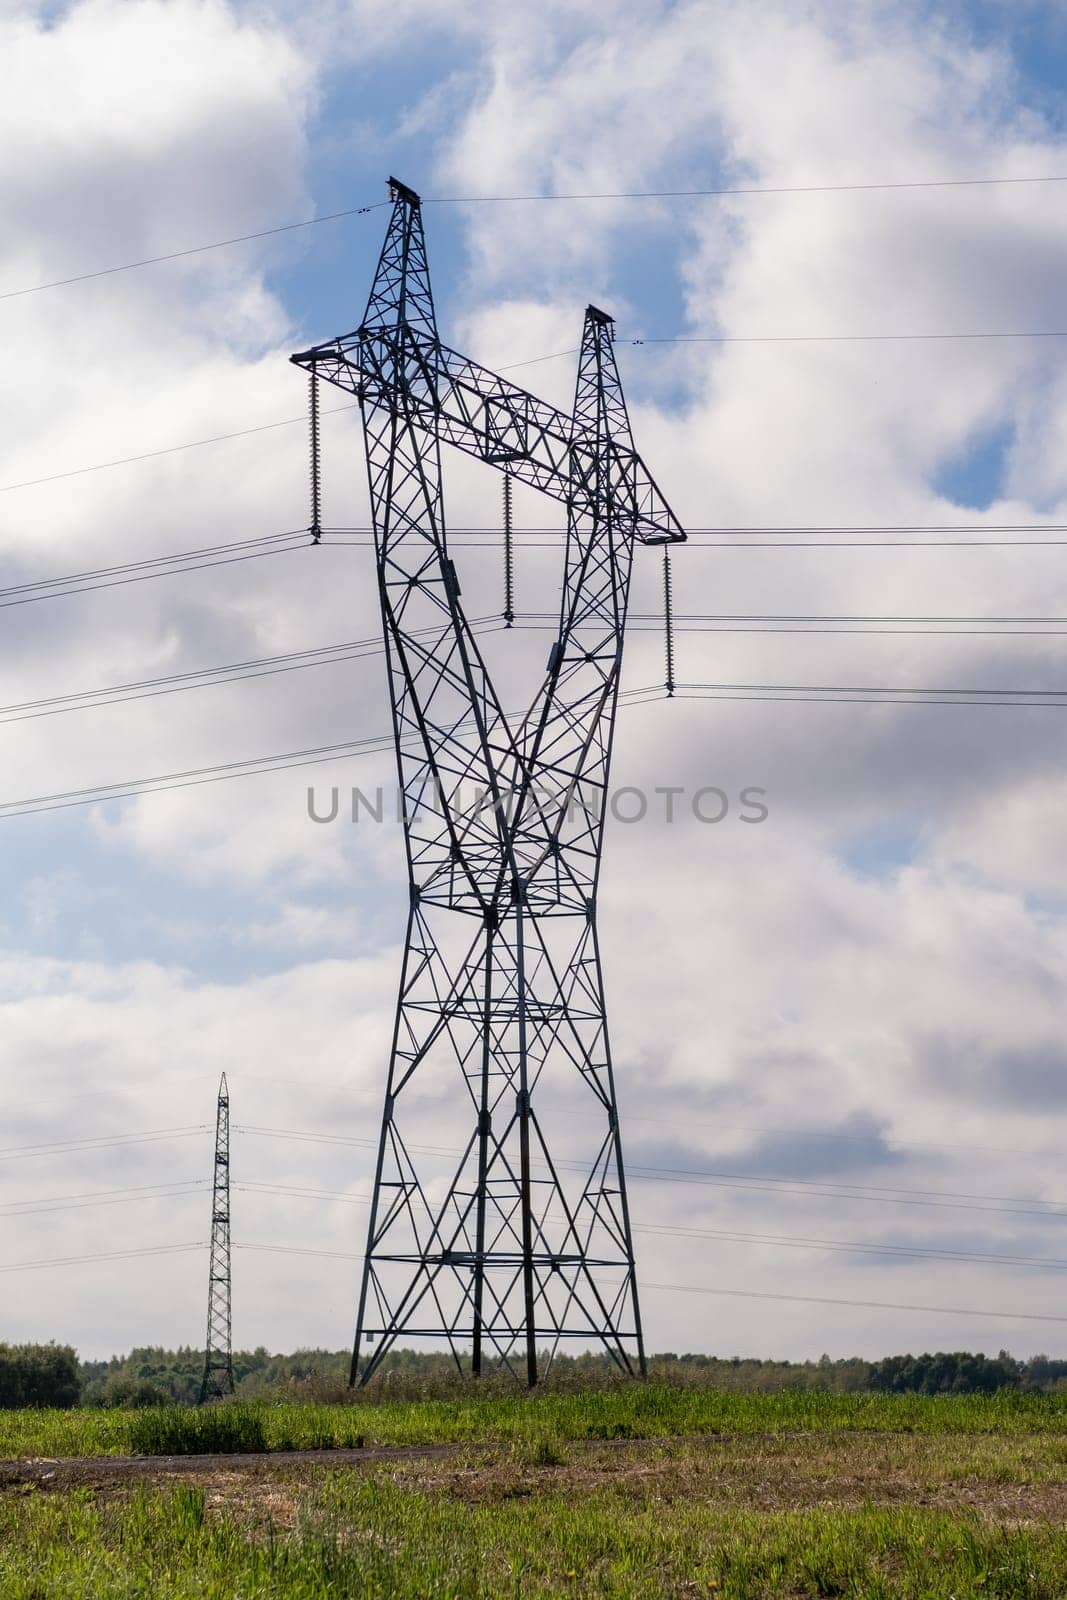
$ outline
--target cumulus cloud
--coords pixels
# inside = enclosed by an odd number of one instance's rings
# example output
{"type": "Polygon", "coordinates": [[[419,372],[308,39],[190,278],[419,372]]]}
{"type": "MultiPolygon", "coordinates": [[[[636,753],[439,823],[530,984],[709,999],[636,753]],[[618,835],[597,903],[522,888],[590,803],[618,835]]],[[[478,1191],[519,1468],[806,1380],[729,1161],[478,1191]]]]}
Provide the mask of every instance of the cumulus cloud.
{"type": "MultiPolygon", "coordinates": [[[[655,1281],[872,1299],[999,1307],[1011,1269],[923,1261],[930,1244],[1051,1256],[1037,1204],[1059,1197],[1045,1110],[1054,1093],[1065,946],[1056,713],[682,701],[627,709],[618,720],[618,783],[767,788],[767,823],[610,825],[602,914],[612,1024],[639,1227],[703,1229],[701,1235],[637,1234],[655,1281]],[[850,1248],[894,1243],[899,1259],[850,1248]]],[[[311,215],[318,111],[332,70],[377,62],[414,32],[451,41],[447,66],[409,86],[401,116],[441,194],[781,186],[1062,171],[1062,136],[1033,110],[1010,54],[911,4],[554,6],[454,17],[441,5],[305,7],[80,0],[53,19],[27,5],[0,23],[0,49],[18,66],[0,120],[39,131],[32,165],[1,139],[2,283],[17,287],[311,215]]],[[[1017,522],[1061,517],[1064,398],[1050,341],[628,345],[628,338],[1041,329],[1055,325],[1064,222],[1044,187],[473,207],[460,212],[466,266],[449,285],[446,339],[500,366],[570,348],[589,299],[613,307],[639,447],[689,524],[1017,522]],[[1006,439],[984,510],[954,502],[944,475],[991,439],[1006,439]]],[[[10,1144],[209,1120],[216,1073],[232,1072],[237,1121],[352,1139],[340,1146],[241,1134],[238,1168],[248,1182],[338,1191],[327,1203],[252,1191],[234,1208],[244,1240],[359,1251],[398,964],[403,878],[397,828],[316,827],[306,819],[305,786],[390,783],[385,757],[112,803],[104,812],[21,822],[2,983],[8,1099],[20,1105],[10,1144]]],[[[8,482],[299,414],[304,391],[284,359],[309,309],[277,286],[308,243],[284,239],[215,252],[6,304],[3,417],[8,482]]],[[[5,612],[10,701],[373,635],[376,598],[368,551],[329,548],[5,612]]],[[[306,520],[302,426],[4,497],[8,582],[298,526],[306,520]]],[[[387,727],[384,669],[368,661],[6,728],[6,795],[34,794],[346,739],[387,727]]],[[[1046,615],[1058,551],[699,549],[674,555],[677,609],[693,617],[1046,615]]],[[[1056,639],[915,633],[678,632],[679,675],[689,682],[1058,686],[1056,639]]],[[[915,1318],[794,1306],[761,1318],[749,1302],[658,1291],[646,1303],[651,1343],[765,1353],[876,1352],[917,1339],[915,1318]]],[[[355,1265],[250,1252],[240,1259],[238,1338],[341,1343],[350,1331],[355,1265]]],[[[70,1288],[45,1273],[16,1333],[71,1333],[91,1351],[173,1335],[173,1305],[197,1306],[198,1256],[148,1269],[136,1316],[121,1319],[88,1265],[70,1288]]],[[[100,1211],[10,1221],[6,1259],[92,1252],[100,1211]]],[[[327,418],[337,521],[366,521],[352,413],[327,418]]],[[[97,1186],[89,1154],[4,1167],[8,1195],[97,1186]]],[[[117,1154],[123,1184],[203,1170],[204,1138],[117,1154]]],[[[449,507],[457,527],[496,517],[500,483],[484,468],[448,463],[449,507]]],[[[1034,1345],[1026,1325],[926,1316],[922,1342],[1034,1345]]],[[[486,640],[516,706],[543,665],[543,633],[486,640]]],[[[556,554],[531,548],[519,557],[522,608],[550,613],[558,604],[556,554]]],[[[115,1208],[131,1246],[170,1236],[178,1215],[157,1202],[115,1208]]],[[[413,1128],[441,1147],[462,1137],[454,1105],[427,1086],[413,1128]]],[[[471,610],[498,608],[498,576],[478,552],[456,547],[471,610]]],[[[574,380],[566,358],[514,374],[562,406],[574,380]]],[[[634,631],[628,681],[660,681],[661,638],[634,631]]],[[[1054,1305],[1052,1268],[1019,1279],[1013,1303],[1042,1312],[1054,1305]]],[[[638,552],[634,610],[659,608],[659,558],[638,552]]],[[[532,496],[519,502],[528,526],[559,521],[532,496]]],[[[426,207],[432,250],[446,213],[426,207]]]]}

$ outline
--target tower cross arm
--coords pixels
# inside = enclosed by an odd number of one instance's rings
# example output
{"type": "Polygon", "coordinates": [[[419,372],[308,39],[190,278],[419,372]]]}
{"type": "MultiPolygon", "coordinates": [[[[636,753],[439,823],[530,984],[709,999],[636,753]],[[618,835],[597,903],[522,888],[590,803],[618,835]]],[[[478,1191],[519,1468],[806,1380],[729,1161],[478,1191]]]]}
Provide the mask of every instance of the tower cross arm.
{"type": "Polygon", "coordinates": [[[684,541],[685,532],[636,451],[613,444],[618,471],[613,474],[611,504],[605,509],[603,487],[594,483],[595,462],[592,453],[574,449],[574,419],[548,403],[409,325],[362,328],[292,356],[291,361],[360,399],[364,406],[379,406],[402,413],[420,429],[572,507],[579,515],[596,505],[601,515],[607,511],[622,529],[631,529],[638,541],[652,545],[684,541]],[[582,455],[588,455],[588,476],[580,470],[582,455]]]}

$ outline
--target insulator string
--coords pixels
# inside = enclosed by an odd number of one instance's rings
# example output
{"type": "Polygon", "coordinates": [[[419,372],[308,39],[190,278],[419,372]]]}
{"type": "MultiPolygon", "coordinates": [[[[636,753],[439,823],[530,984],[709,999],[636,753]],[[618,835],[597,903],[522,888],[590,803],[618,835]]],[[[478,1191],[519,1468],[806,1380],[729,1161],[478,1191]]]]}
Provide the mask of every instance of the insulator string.
{"type": "Polygon", "coordinates": [[[318,379],[316,371],[312,370],[309,374],[310,459],[311,521],[309,531],[316,544],[321,542],[322,532],[321,505],[321,469],[318,379]]]}
{"type": "Polygon", "coordinates": [[[673,619],[671,573],[669,548],[664,545],[663,558],[664,609],[665,641],[665,655],[666,671],[665,688],[668,697],[673,697],[675,685],[674,670],[673,619]]]}
{"type": "Polygon", "coordinates": [[[515,619],[514,601],[513,527],[512,522],[512,479],[509,473],[503,472],[503,521],[504,543],[504,608],[503,615],[507,627],[512,628],[515,619]]]}

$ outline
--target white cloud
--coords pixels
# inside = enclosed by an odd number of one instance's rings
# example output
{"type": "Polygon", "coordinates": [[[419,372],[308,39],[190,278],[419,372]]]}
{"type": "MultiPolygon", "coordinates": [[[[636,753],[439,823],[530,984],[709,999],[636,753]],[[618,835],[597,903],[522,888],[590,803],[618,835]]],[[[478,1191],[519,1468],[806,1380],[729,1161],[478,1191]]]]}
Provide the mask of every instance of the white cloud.
{"type": "MultiPolygon", "coordinates": [[[[1063,891],[1053,714],[677,702],[620,716],[617,781],[760,783],[772,808],[763,827],[611,829],[602,914],[612,1022],[631,1160],[759,1173],[1056,1197],[1047,1115],[1065,951],[1061,918],[1025,897],[1063,891]],[[902,1148],[901,1141],[998,1147],[1002,1155],[902,1148]]],[[[312,214],[306,133],[333,49],[369,62],[415,28],[463,37],[468,104],[453,135],[441,121],[456,82],[412,84],[405,128],[433,130],[437,187],[467,193],[778,185],[1062,170],[1061,139],[1020,103],[1011,60],[905,4],[545,7],[454,19],[439,5],[291,8],[84,0],[47,28],[29,8],[0,24],[15,88],[1,112],[2,283],[16,286],[312,214]],[[12,131],[39,124],[39,150],[21,164],[12,131]]],[[[306,784],[390,781],[389,760],[142,798],[86,825],[22,836],[54,859],[32,873],[37,938],[67,931],[79,878],[100,909],[94,962],[11,956],[1,973],[10,1099],[23,1100],[28,1072],[45,1103],[13,1119],[11,1142],[209,1118],[215,1075],[232,1070],[238,1119],[370,1141],[337,1148],[244,1135],[240,1169],[257,1181],[366,1189],[399,964],[395,948],[367,954],[404,892],[396,829],[313,828],[303,808],[306,784]],[[194,970],[114,959],[114,899],[174,919],[194,970]],[[202,968],[233,940],[290,972],[209,983],[202,968]]],[[[1054,326],[1064,226],[1046,188],[471,208],[468,273],[446,339],[499,366],[571,346],[586,300],[615,306],[624,332],[662,331],[668,302],[691,336],[1054,326]]],[[[978,520],[939,493],[939,471],[991,427],[1015,430],[1003,490],[987,521],[1059,515],[1066,408],[1051,346],[1039,342],[629,347],[619,341],[639,445],[671,500],[692,524],[978,520]]],[[[304,389],[284,360],[296,315],[271,292],[266,267],[305,245],[262,243],[6,304],[5,482],[300,413],[304,389]]],[[[373,634],[376,602],[369,551],[325,550],[6,613],[10,701],[373,634]]],[[[21,578],[300,525],[303,520],[304,432],[299,426],[5,499],[5,540],[21,578]]],[[[383,663],[347,666],[5,729],[7,792],[30,794],[345,739],[387,726],[383,663]]],[[[687,614],[1042,614],[1051,610],[1059,552],[712,552],[694,547],[675,555],[676,604],[687,614]]],[[[703,682],[1062,683],[1055,639],[678,634],[679,675],[703,682]]],[[[638,1222],[928,1244],[935,1237],[1051,1253],[1036,1220],[635,1180],[638,1222]]],[[[1006,1280],[983,1267],[880,1266],[869,1258],[639,1236],[650,1278],[722,1284],[862,1298],[997,1306],[1006,1280]]],[[[913,1344],[916,1322],[795,1307],[764,1319],[744,1301],[649,1295],[651,1343],[794,1354],[913,1344]]],[[[335,1266],[248,1253],[240,1262],[238,1338],[286,1345],[348,1337],[354,1293],[335,1266]]],[[[176,1295],[199,1338],[200,1263],[147,1270],[136,1327],[80,1268],[77,1312],[46,1273],[16,1335],[72,1332],[88,1350],[172,1337],[176,1295]]],[[[242,1238],[358,1250],[365,1211],[261,1195],[238,1212],[242,1238]]],[[[93,1211],[18,1225],[4,1259],[91,1250],[100,1215],[93,1211]]],[[[124,1182],[204,1170],[204,1150],[154,1145],[115,1158],[124,1182]]],[[[450,464],[450,512],[475,526],[498,514],[495,475],[450,464]]],[[[364,519],[363,489],[344,495],[359,437],[351,415],[329,419],[338,521],[364,519]]],[[[927,1318],[922,1342],[1034,1345],[1027,1327],[927,1318]]],[[[492,639],[512,703],[543,661],[544,635],[492,639]]],[[[554,552],[521,556],[521,607],[555,607],[554,552]]],[[[33,1167],[41,1194],[102,1182],[89,1156],[33,1167]]],[[[122,1238],[157,1242],[186,1215],[129,1206],[122,1238]]],[[[495,609],[499,573],[460,550],[471,610],[495,609]]],[[[629,682],[657,682],[663,670],[658,634],[634,632],[629,682]]],[[[565,406],[573,379],[565,359],[513,374],[565,406]]],[[[659,607],[659,557],[639,551],[634,609],[659,607]]],[[[426,1088],[415,1121],[447,1142],[453,1111],[426,1088]]],[[[1035,1274],[1017,1292],[1022,1307],[1054,1306],[1051,1275],[1035,1274]]],[[[556,517],[530,498],[522,520],[556,517]]]]}

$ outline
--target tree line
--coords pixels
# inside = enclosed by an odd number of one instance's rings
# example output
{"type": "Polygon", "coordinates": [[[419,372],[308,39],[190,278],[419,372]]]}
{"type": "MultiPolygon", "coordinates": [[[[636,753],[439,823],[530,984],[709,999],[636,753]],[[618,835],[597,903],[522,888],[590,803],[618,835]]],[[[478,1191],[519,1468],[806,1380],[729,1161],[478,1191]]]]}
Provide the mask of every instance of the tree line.
{"type": "MultiPolygon", "coordinates": [[[[664,1352],[649,1358],[650,1379],[673,1386],[751,1391],[818,1390],[840,1393],[992,1394],[1005,1389],[1040,1391],[1067,1389],[1067,1361],[1040,1355],[1019,1361],[1003,1350],[995,1357],[969,1352],[943,1352],[892,1356],[873,1362],[857,1358],[796,1362],[664,1352]]],[[[51,1344],[0,1344],[0,1408],[194,1404],[199,1397],[204,1353],[193,1347],[143,1347],[109,1360],[80,1361],[72,1346],[51,1344]]],[[[233,1353],[236,1390],[242,1398],[340,1400],[347,1396],[348,1352],[307,1350],[275,1355],[261,1348],[233,1353]]],[[[447,1353],[395,1350],[374,1382],[375,1393],[397,1399],[444,1397],[469,1387],[447,1353]]],[[[557,1356],[547,1387],[565,1390],[608,1387],[619,1378],[606,1355],[557,1356]]],[[[497,1362],[480,1381],[483,1389],[509,1386],[512,1380],[497,1362]]]]}

